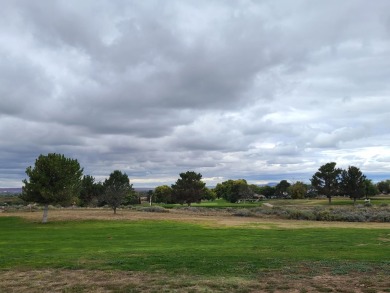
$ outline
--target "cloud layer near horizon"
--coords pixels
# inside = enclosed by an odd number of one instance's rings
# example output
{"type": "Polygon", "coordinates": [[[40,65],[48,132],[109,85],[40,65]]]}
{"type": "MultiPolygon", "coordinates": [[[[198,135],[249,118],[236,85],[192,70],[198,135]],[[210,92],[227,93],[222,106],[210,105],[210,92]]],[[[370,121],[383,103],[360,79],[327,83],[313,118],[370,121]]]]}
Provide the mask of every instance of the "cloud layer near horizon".
{"type": "Polygon", "coordinates": [[[199,171],[210,185],[228,179],[245,178],[252,182],[265,182],[286,179],[307,181],[322,164],[335,160],[340,167],[356,166],[369,176],[390,177],[390,82],[390,3],[386,0],[369,3],[365,1],[258,1],[25,1],[17,0],[3,3],[0,17],[0,187],[20,186],[27,166],[32,165],[39,154],[54,152],[78,159],[86,172],[101,180],[117,169],[125,171],[136,186],[154,186],[175,181],[179,173],[189,170],[199,171]]]}

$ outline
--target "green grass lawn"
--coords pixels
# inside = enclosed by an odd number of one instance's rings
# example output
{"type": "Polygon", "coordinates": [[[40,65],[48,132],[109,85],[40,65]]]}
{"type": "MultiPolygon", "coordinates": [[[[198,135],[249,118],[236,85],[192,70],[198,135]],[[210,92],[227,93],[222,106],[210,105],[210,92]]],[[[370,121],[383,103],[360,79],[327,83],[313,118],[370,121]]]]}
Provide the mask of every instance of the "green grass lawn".
{"type": "MultiPolygon", "coordinates": [[[[291,206],[291,205],[299,207],[300,206],[327,206],[329,205],[327,197],[320,199],[270,199],[264,200],[257,202],[252,202],[230,203],[223,199],[218,199],[214,201],[203,201],[200,203],[194,203],[190,205],[193,207],[218,208],[222,209],[225,208],[248,208],[260,206],[267,202],[277,206],[291,206]]],[[[333,197],[332,200],[331,206],[353,206],[353,200],[348,198],[342,197],[333,197]]],[[[371,197],[371,205],[377,205],[386,204],[390,205],[390,197],[371,197]]],[[[186,205],[174,204],[162,204],[163,207],[168,208],[175,208],[186,207],[186,205]]],[[[365,203],[364,199],[360,199],[356,201],[356,204],[364,205],[365,203]]]]}
{"type": "Polygon", "coordinates": [[[305,229],[276,229],[234,228],[214,228],[185,223],[168,221],[101,221],[51,222],[45,225],[11,217],[1,217],[0,222],[0,270],[53,268],[144,271],[217,276],[250,276],[274,269],[280,269],[303,265],[313,269],[317,266],[327,267],[331,266],[332,270],[346,271],[351,270],[367,271],[379,268],[390,272],[390,229],[315,228],[305,229]]]}
{"type": "MultiPolygon", "coordinates": [[[[262,202],[261,201],[253,203],[248,202],[244,203],[231,203],[223,199],[217,199],[213,201],[203,201],[200,203],[193,203],[192,202],[191,207],[195,207],[216,208],[221,209],[230,207],[233,208],[245,208],[261,206],[262,202]]],[[[163,207],[168,208],[176,208],[185,207],[188,205],[172,204],[162,204],[163,207]]]]}

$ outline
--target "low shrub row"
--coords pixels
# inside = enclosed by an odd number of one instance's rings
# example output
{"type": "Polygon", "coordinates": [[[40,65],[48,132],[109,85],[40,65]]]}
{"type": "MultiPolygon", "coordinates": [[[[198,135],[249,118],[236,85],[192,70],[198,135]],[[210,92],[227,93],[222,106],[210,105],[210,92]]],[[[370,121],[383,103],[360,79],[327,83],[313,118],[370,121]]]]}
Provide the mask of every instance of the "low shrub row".
{"type": "Polygon", "coordinates": [[[164,208],[165,207],[157,206],[150,206],[146,207],[137,207],[136,210],[146,212],[152,212],[161,213],[165,213],[169,212],[169,210],[164,208]]]}
{"type": "Polygon", "coordinates": [[[358,206],[351,208],[344,208],[340,207],[336,208],[323,207],[303,208],[299,209],[291,208],[277,207],[269,208],[259,207],[251,209],[241,209],[234,211],[233,215],[246,217],[253,216],[260,217],[266,215],[271,215],[285,219],[303,220],[324,221],[333,221],[356,222],[390,222],[390,207],[372,207],[358,206]]]}
{"type": "MultiPolygon", "coordinates": [[[[272,207],[260,206],[252,208],[230,208],[218,209],[201,207],[182,207],[174,208],[185,213],[190,213],[206,215],[223,214],[244,217],[272,217],[284,219],[322,221],[364,222],[390,222],[390,207],[386,204],[378,206],[357,205],[353,207],[338,206],[334,207],[319,206],[311,207],[307,206],[295,207],[276,206],[272,207]]],[[[41,211],[43,206],[31,205],[26,206],[22,205],[0,207],[0,212],[33,211],[41,211]]],[[[155,206],[129,206],[120,208],[145,212],[166,213],[171,210],[157,205],[155,206]]],[[[65,209],[60,206],[49,206],[49,209],[65,209]]],[[[79,209],[76,207],[67,207],[73,209],[79,209]]],[[[107,206],[101,208],[110,208],[107,206]]]]}

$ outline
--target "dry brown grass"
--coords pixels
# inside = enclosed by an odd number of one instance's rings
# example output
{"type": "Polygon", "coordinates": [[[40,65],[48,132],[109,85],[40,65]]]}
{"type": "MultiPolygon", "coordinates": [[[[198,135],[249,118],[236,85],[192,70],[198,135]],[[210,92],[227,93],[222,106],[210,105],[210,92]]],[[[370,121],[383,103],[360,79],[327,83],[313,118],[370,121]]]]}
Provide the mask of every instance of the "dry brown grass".
{"type": "Polygon", "coordinates": [[[194,276],[169,276],[164,274],[115,271],[62,270],[52,270],[20,271],[0,271],[0,292],[7,292],[20,293],[29,292],[33,293],[44,292],[130,292],[241,292],[295,292],[299,293],[308,292],[359,292],[363,293],[374,292],[389,292],[390,282],[387,276],[379,274],[369,276],[353,275],[336,276],[327,274],[313,276],[291,275],[286,275],[275,272],[268,273],[249,280],[240,278],[209,278],[194,276]]]}
{"type": "MultiPolygon", "coordinates": [[[[180,209],[173,209],[166,213],[162,213],[146,212],[126,209],[122,210],[118,210],[117,214],[113,214],[113,211],[109,209],[85,209],[78,208],[74,209],[55,209],[49,211],[49,221],[69,221],[92,220],[109,220],[113,221],[118,220],[132,221],[145,220],[160,220],[179,221],[210,226],[219,226],[224,227],[241,226],[252,227],[261,229],[278,228],[287,228],[291,229],[308,228],[323,228],[327,227],[344,228],[364,228],[368,229],[377,228],[389,228],[389,223],[365,222],[329,222],[279,219],[267,217],[262,218],[254,217],[242,217],[234,216],[230,213],[223,210],[214,210],[192,211],[180,209]]],[[[42,220],[42,211],[35,211],[33,212],[1,212],[0,216],[14,216],[23,218],[30,221],[39,222],[42,220]]]]}

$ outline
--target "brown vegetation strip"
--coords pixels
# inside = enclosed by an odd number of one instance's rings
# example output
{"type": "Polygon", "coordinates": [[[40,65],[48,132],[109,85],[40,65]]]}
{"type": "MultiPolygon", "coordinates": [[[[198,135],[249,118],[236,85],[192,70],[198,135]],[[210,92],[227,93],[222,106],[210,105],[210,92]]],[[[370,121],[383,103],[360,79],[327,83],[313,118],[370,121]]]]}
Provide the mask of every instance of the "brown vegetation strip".
{"type": "MultiPolygon", "coordinates": [[[[242,226],[262,229],[277,228],[287,228],[291,229],[304,228],[326,228],[330,227],[341,228],[389,228],[389,223],[363,222],[329,222],[279,219],[268,216],[260,217],[242,217],[234,216],[225,210],[211,210],[193,211],[182,209],[173,209],[165,213],[139,211],[135,210],[119,210],[116,215],[109,209],[83,209],[77,208],[75,209],[57,209],[49,211],[49,221],[69,221],[92,220],[126,220],[130,221],[145,220],[161,220],[178,221],[216,227],[231,227],[242,226]]],[[[14,216],[23,218],[31,221],[38,222],[42,221],[42,211],[26,212],[1,212],[0,216],[14,216]]]]}
{"type": "Polygon", "coordinates": [[[45,270],[25,271],[0,271],[0,292],[10,292],[17,293],[28,292],[32,293],[49,292],[95,292],[99,293],[108,292],[276,292],[355,292],[359,293],[376,292],[389,292],[390,284],[389,278],[381,274],[369,275],[353,274],[338,276],[325,273],[320,275],[293,275],[280,272],[270,272],[253,279],[231,278],[211,278],[196,276],[170,276],[165,274],[115,271],[60,270],[49,269],[45,270]]]}

